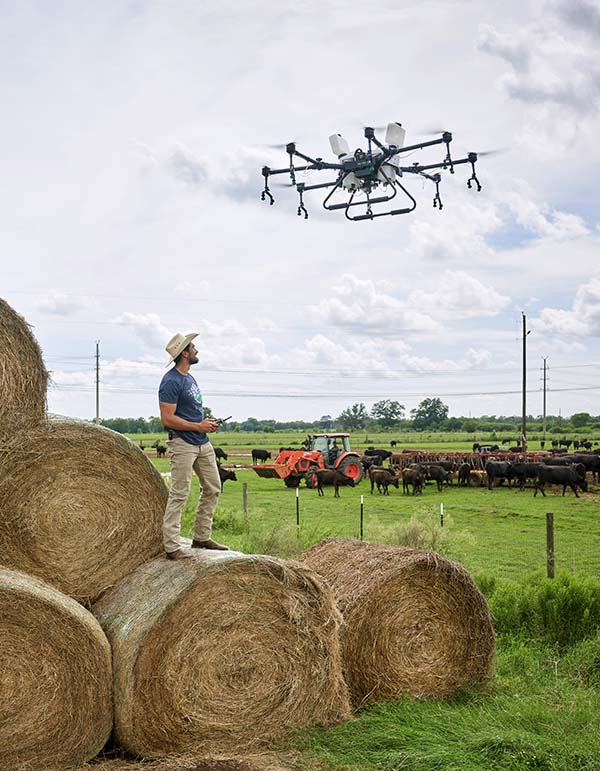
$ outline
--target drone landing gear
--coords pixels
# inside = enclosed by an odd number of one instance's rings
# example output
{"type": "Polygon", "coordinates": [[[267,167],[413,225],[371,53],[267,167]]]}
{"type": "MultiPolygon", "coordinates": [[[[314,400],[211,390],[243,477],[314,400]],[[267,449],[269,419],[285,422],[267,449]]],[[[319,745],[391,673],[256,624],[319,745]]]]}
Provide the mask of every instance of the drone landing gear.
{"type": "Polygon", "coordinates": [[[297,211],[297,215],[301,217],[303,213],[305,219],[308,219],[308,212],[305,207],[303,201],[304,184],[300,183],[296,185],[299,196],[299,205],[297,211]]]}
{"type": "Polygon", "coordinates": [[[264,184],[264,188],[261,194],[261,200],[265,201],[268,196],[271,205],[273,205],[275,201],[274,197],[272,195],[268,186],[268,179],[270,172],[269,167],[264,166],[262,170],[263,175],[265,180],[264,184]]]}
{"type": "Polygon", "coordinates": [[[483,189],[476,175],[475,167],[475,163],[478,157],[476,153],[469,153],[467,157],[468,161],[471,165],[472,169],[472,175],[467,181],[467,185],[470,190],[472,187],[472,183],[473,181],[476,185],[478,193],[483,189]]]}
{"type": "Polygon", "coordinates": [[[372,220],[378,217],[410,213],[416,208],[416,201],[404,186],[397,180],[393,181],[383,172],[388,184],[393,191],[391,195],[372,197],[369,190],[361,191],[365,193],[367,200],[354,200],[358,191],[354,190],[347,202],[327,204],[337,189],[341,188],[346,175],[340,176],[334,188],[325,199],[323,203],[324,208],[330,211],[343,209],[346,218],[351,221],[372,220]],[[386,203],[396,197],[399,189],[412,201],[412,206],[379,212],[373,212],[372,206],[380,203],[386,203]],[[352,206],[366,206],[366,210],[364,214],[359,214],[352,216],[349,211],[352,206]]]}

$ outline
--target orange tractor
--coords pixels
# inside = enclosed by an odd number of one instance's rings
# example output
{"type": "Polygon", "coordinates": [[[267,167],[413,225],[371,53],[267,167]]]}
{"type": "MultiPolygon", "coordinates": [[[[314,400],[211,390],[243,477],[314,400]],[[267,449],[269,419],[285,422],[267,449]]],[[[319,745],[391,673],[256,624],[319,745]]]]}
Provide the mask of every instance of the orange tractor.
{"type": "Polygon", "coordinates": [[[283,449],[279,454],[272,465],[252,465],[253,470],[262,478],[282,478],[288,487],[297,487],[302,477],[306,479],[307,486],[312,487],[316,485],[313,475],[317,470],[327,468],[336,469],[353,479],[357,484],[363,477],[363,469],[358,453],[350,451],[349,434],[345,433],[314,434],[310,450],[295,450],[283,449]]]}

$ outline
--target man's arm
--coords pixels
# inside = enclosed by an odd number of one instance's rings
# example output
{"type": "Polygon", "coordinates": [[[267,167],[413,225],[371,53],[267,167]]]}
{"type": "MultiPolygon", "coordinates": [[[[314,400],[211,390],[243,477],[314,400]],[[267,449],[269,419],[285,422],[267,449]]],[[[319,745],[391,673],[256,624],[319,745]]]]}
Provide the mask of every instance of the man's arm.
{"type": "Polygon", "coordinates": [[[176,405],[164,402],[159,402],[161,423],[167,428],[182,431],[192,431],[206,433],[211,433],[216,431],[220,428],[220,424],[215,420],[211,418],[206,418],[200,422],[192,422],[175,415],[176,405]]]}

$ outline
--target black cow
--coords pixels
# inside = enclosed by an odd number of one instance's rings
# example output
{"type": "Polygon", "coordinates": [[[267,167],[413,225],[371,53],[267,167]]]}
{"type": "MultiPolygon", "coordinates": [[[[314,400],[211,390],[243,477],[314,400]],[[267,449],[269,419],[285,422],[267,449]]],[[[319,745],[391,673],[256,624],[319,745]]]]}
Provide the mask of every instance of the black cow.
{"type": "Polygon", "coordinates": [[[394,448],[397,446],[397,440],[391,440],[390,442],[390,446],[394,448]]]}
{"type": "Polygon", "coordinates": [[[228,456],[220,447],[214,446],[214,450],[215,454],[217,460],[227,460],[228,456]]]}
{"type": "Polygon", "coordinates": [[[365,472],[369,470],[373,466],[380,466],[382,462],[381,456],[368,456],[364,455],[360,457],[360,461],[363,466],[365,472]]]}
{"type": "Polygon", "coordinates": [[[263,449],[252,449],[251,454],[252,452],[252,463],[254,464],[260,461],[264,463],[269,459],[271,459],[271,452],[263,449]]]}
{"type": "Polygon", "coordinates": [[[459,466],[458,473],[458,486],[468,486],[469,482],[469,478],[471,469],[470,465],[468,463],[464,463],[459,466]]]}
{"type": "Polygon", "coordinates": [[[234,471],[227,469],[223,468],[220,464],[217,464],[218,468],[218,471],[221,483],[221,487],[223,490],[224,483],[228,480],[233,481],[237,481],[237,477],[234,471]]]}
{"type": "Polygon", "coordinates": [[[536,479],[538,475],[538,471],[541,464],[532,462],[517,462],[513,464],[514,478],[519,486],[519,490],[523,491],[527,479],[536,479]]]}
{"type": "Polygon", "coordinates": [[[384,449],[370,448],[364,451],[364,455],[372,457],[375,456],[379,456],[382,461],[388,458],[392,455],[392,452],[384,449]]]}
{"type": "Polygon", "coordinates": [[[351,477],[347,476],[338,470],[332,469],[320,469],[315,472],[317,479],[317,490],[319,496],[324,496],[323,485],[333,485],[335,490],[334,497],[339,497],[339,487],[345,485],[353,487],[355,486],[355,482],[351,477]]]}
{"type": "Polygon", "coordinates": [[[166,457],[167,447],[159,444],[156,444],[157,458],[162,458],[166,457]]]}
{"type": "Polygon", "coordinates": [[[443,483],[448,481],[448,477],[451,472],[445,469],[441,465],[433,464],[426,464],[427,473],[427,477],[435,481],[437,485],[438,491],[441,492],[442,490],[443,483]]]}
{"type": "Polygon", "coordinates": [[[568,466],[555,466],[541,465],[538,472],[538,477],[535,485],[534,496],[535,498],[539,489],[545,498],[544,487],[546,483],[563,485],[563,490],[562,494],[564,497],[567,486],[571,488],[578,499],[577,486],[587,493],[587,482],[585,478],[585,467],[581,464],[572,464],[568,466]]]}
{"type": "Polygon", "coordinates": [[[487,482],[488,490],[491,490],[496,479],[499,480],[499,486],[506,480],[508,481],[508,486],[511,487],[511,481],[514,476],[513,464],[511,462],[499,461],[488,461],[485,467],[485,470],[487,474],[487,482]]]}
{"type": "Polygon", "coordinates": [[[305,474],[290,474],[284,478],[284,483],[286,487],[291,488],[295,488],[299,487],[301,480],[305,478],[305,474]]]}
{"type": "Polygon", "coordinates": [[[587,471],[592,471],[593,480],[597,480],[600,474],[600,457],[595,453],[588,453],[582,452],[573,454],[573,462],[583,464],[587,471]]]}

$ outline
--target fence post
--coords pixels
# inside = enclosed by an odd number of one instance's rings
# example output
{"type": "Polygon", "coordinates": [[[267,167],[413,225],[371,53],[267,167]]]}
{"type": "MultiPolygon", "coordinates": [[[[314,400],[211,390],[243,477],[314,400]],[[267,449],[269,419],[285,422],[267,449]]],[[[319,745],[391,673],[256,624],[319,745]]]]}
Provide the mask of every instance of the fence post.
{"type": "Polygon", "coordinates": [[[440,526],[443,527],[444,525],[444,507],[443,503],[440,503],[440,526]]]}
{"type": "Polygon", "coordinates": [[[554,526],[553,513],[548,512],[546,515],[546,551],[547,573],[547,578],[554,578],[555,572],[555,561],[554,538],[554,526]]]}
{"type": "Polygon", "coordinates": [[[244,519],[245,523],[246,531],[249,532],[248,506],[248,483],[243,481],[242,486],[243,510],[244,519]]]}
{"type": "Polygon", "coordinates": [[[297,537],[300,541],[300,518],[299,495],[299,486],[295,488],[296,504],[296,515],[297,537]]]}
{"type": "Polygon", "coordinates": [[[364,504],[364,497],[361,493],[360,500],[360,539],[362,542],[363,538],[363,526],[364,504]]]}

